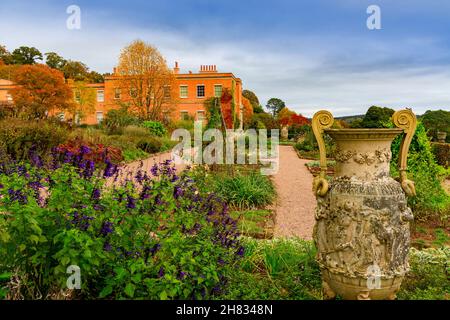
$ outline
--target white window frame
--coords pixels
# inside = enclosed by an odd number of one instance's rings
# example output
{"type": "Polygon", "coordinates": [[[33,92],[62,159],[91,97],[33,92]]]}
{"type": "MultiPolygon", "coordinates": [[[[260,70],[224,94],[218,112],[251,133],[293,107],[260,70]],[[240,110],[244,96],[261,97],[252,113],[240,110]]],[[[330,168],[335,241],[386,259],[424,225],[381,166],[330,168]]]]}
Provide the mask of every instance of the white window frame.
{"type": "Polygon", "coordinates": [[[223,85],[221,84],[214,84],[214,97],[216,97],[220,98],[223,92],[223,85]],[[216,96],[216,87],[219,87],[220,85],[221,90],[221,94],[220,96],[216,96]]]}
{"type": "Polygon", "coordinates": [[[116,100],[120,100],[121,98],[121,88],[114,88],[114,99],[116,100]],[[117,95],[118,92],[118,97],[117,95]]]}
{"type": "Polygon", "coordinates": [[[65,114],[66,113],[62,112],[58,114],[57,113],[57,117],[58,117],[60,121],[65,121],[65,114]]]}
{"type": "Polygon", "coordinates": [[[105,100],[105,90],[103,89],[98,89],[97,92],[97,102],[104,102],[105,100]],[[103,96],[102,97],[102,98],[99,97],[103,96]]]}
{"type": "Polygon", "coordinates": [[[170,99],[171,95],[171,86],[169,85],[165,85],[163,88],[163,98],[166,99],[170,99]]]}
{"type": "Polygon", "coordinates": [[[187,120],[189,119],[185,119],[183,116],[183,114],[184,114],[188,115],[186,116],[189,117],[189,112],[186,110],[180,110],[180,119],[183,120],[187,120]]]}
{"type": "Polygon", "coordinates": [[[97,111],[96,114],[96,118],[97,124],[101,124],[102,121],[103,123],[104,117],[103,111],[97,111]],[[99,122],[99,113],[101,115],[101,119],[99,122]]]}
{"type": "Polygon", "coordinates": [[[206,114],[205,110],[197,110],[196,112],[196,116],[197,120],[198,120],[202,121],[206,119],[206,114]],[[202,116],[202,118],[199,117],[200,113],[202,116]]]}
{"type": "Polygon", "coordinates": [[[180,85],[179,88],[179,94],[180,98],[188,98],[188,85],[180,85]],[[186,88],[186,94],[184,97],[182,94],[182,88],[186,88]]]}
{"type": "Polygon", "coordinates": [[[197,84],[196,87],[196,94],[197,98],[205,98],[206,96],[206,86],[203,84],[197,84]],[[203,96],[199,96],[198,93],[198,88],[200,87],[203,86],[203,91],[204,95],[203,96]]]}
{"type": "Polygon", "coordinates": [[[12,95],[10,93],[6,93],[6,101],[11,102],[9,101],[13,101],[12,95]]]}

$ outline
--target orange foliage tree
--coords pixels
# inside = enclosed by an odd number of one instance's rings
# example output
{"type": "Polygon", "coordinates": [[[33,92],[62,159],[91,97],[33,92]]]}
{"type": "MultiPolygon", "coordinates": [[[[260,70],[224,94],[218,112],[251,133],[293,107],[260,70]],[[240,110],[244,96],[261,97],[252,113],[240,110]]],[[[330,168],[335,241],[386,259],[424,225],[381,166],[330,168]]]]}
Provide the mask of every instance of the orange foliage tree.
{"type": "Polygon", "coordinates": [[[123,92],[129,93],[129,103],[138,113],[143,119],[158,120],[162,120],[164,113],[172,110],[175,103],[175,94],[173,94],[175,77],[172,71],[168,67],[165,60],[156,47],[155,47],[140,40],[136,40],[122,50],[119,60],[118,70],[121,76],[121,87],[123,92]]]}
{"type": "Polygon", "coordinates": [[[300,114],[297,114],[293,111],[285,107],[278,114],[278,119],[280,124],[284,126],[287,125],[287,126],[296,125],[304,125],[309,124],[309,120],[305,117],[300,114]]]}
{"type": "Polygon", "coordinates": [[[74,98],[71,88],[65,82],[63,74],[59,71],[38,63],[37,65],[24,65],[19,67],[15,72],[13,76],[13,81],[18,85],[10,91],[18,113],[30,119],[41,119],[46,118],[50,115],[52,111],[58,110],[62,111],[71,108],[73,103],[74,98]]]}

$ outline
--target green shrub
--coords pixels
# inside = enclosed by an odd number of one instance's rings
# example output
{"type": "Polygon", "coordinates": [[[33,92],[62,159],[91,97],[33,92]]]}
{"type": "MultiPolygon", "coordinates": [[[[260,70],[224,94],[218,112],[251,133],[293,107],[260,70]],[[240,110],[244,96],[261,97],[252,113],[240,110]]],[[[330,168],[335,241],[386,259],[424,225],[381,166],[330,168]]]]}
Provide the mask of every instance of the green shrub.
{"type": "Polygon", "coordinates": [[[69,133],[68,129],[61,124],[56,122],[46,121],[42,120],[38,121],[31,121],[15,119],[8,119],[0,122],[0,149],[2,149],[9,155],[18,160],[28,159],[32,154],[36,154],[44,158],[48,157],[52,149],[53,148],[66,141],[69,133]]]}
{"type": "MultiPolygon", "coordinates": [[[[450,214],[450,197],[443,188],[441,182],[446,174],[446,172],[443,168],[436,164],[431,148],[430,141],[426,134],[424,126],[419,122],[411,143],[408,155],[408,178],[415,182],[417,196],[408,198],[408,203],[413,210],[416,219],[422,220],[432,215],[436,215],[445,220],[450,214]]],[[[398,160],[399,152],[402,136],[398,136],[393,142],[392,147],[391,174],[398,177],[398,160]]]]}
{"type": "Polygon", "coordinates": [[[102,124],[104,126],[105,126],[109,134],[121,134],[124,127],[131,125],[138,125],[140,122],[140,120],[130,112],[127,107],[122,107],[119,109],[113,109],[108,111],[102,124]]]}
{"type": "MultiPolygon", "coordinates": [[[[106,185],[106,177],[115,177],[110,165],[103,171],[92,171],[90,164],[82,157],[74,157],[67,163],[52,161],[52,167],[58,169],[38,168],[25,164],[5,161],[1,163],[0,180],[0,274],[12,274],[21,286],[15,286],[11,295],[28,299],[52,299],[60,293],[70,294],[72,299],[194,299],[208,298],[215,292],[223,288],[225,275],[232,273],[230,269],[243,254],[243,249],[237,236],[235,222],[229,215],[222,200],[211,194],[206,194],[198,190],[188,171],[177,175],[170,162],[156,165],[146,175],[142,172],[139,182],[128,182],[109,189],[106,185]],[[66,285],[68,277],[67,268],[72,265],[79,266],[82,278],[81,290],[68,290],[66,285]],[[44,189],[47,195],[45,200],[39,191],[44,189]]],[[[61,158],[66,162],[70,155],[64,153],[61,158]]],[[[0,294],[4,295],[3,283],[0,283],[0,294]]]]}
{"type": "Polygon", "coordinates": [[[450,143],[431,143],[432,147],[432,151],[435,157],[437,163],[442,166],[448,168],[450,165],[450,143]]]}
{"type": "Polygon", "coordinates": [[[134,148],[128,148],[130,149],[126,149],[122,152],[125,162],[130,162],[144,159],[148,157],[150,155],[144,151],[140,149],[134,148]]]}
{"type": "Polygon", "coordinates": [[[162,123],[157,121],[144,121],[142,124],[142,126],[148,129],[151,134],[161,137],[167,134],[167,130],[166,129],[162,123]]]}
{"type": "Polygon", "coordinates": [[[238,175],[234,177],[222,177],[216,180],[216,184],[215,188],[220,195],[227,201],[227,203],[233,207],[243,209],[260,208],[272,203],[275,197],[275,190],[269,177],[261,175],[259,172],[253,172],[247,175],[238,175]]]}
{"type": "Polygon", "coordinates": [[[149,137],[145,139],[138,142],[137,147],[142,150],[148,153],[155,153],[160,152],[163,144],[162,143],[161,139],[160,139],[156,137],[149,137]]]}
{"type": "Polygon", "coordinates": [[[443,247],[439,249],[431,249],[418,250],[414,248],[410,249],[409,259],[410,265],[410,271],[405,278],[402,284],[401,290],[398,294],[398,299],[413,300],[440,300],[449,299],[450,289],[450,282],[448,279],[450,272],[450,247],[443,247]]]}
{"type": "Polygon", "coordinates": [[[423,116],[420,119],[424,125],[427,131],[427,134],[434,139],[437,139],[437,131],[445,132],[447,133],[446,140],[447,143],[450,143],[450,111],[440,110],[430,111],[432,110],[427,110],[423,116]]]}

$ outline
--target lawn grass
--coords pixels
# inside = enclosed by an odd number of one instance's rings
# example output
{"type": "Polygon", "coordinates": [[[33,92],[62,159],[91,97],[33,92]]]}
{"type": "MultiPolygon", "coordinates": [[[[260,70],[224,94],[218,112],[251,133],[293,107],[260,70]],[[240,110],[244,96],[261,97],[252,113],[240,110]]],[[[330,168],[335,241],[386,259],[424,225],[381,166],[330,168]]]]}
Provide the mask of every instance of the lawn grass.
{"type": "MultiPolygon", "coordinates": [[[[236,266],[236,272],[228,276],[229,281],[225,291],[217,299],[258,300],[319,300],[323,298],[321,288],[321,276],[319,267],[315,259],[316,250],[312,241],[307,241],[296,238],[284,239],[260,240],[245,237],[244,241],[245,253],[243,258],[236,266]]],[[[398,300],[427,300],[431,299],[450,300],[450,282],[448,278],[450,271],[450,249],[447,245],[440,248],[433,248],[421,250],[411,248],[409,255],[410,265],[410,271],[406,276],[397,295],[398,300]]]]}
{"type": "Polygon", "coordinates": [[[240,231],[243,235],[259,239],[269,239],[273,237],[274,223],[274,215],[272,210],[264,209],[260,210],[234,211],[230,214],[233,218],[238,220],[238,226],[240,231]]]}

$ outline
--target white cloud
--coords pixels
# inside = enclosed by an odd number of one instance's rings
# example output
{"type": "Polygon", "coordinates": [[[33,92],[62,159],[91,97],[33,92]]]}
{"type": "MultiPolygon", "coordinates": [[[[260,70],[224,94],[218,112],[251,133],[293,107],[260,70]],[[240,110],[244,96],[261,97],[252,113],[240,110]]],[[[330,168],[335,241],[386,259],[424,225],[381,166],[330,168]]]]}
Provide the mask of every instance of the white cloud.
{"type": "Polygon", "coordinates": [[[271,97],[278,97],[284,100],[289,107],[309,117],[318,109],[328,108],[337,116],[364,113],[371,104],[398,108],[408,106],[418,113],[422,113],[430,107],[443,108],[450,105],[450,69],[448,65],[426,64],[419,68],[414,61],[414,56],[408,53],[425,46],[421,59],[431,56],[438,58],[443,56],[439,43],[433,39],[405,39],[383,42],[375,42],[368,39],[337,39],[332,36],[324,37],[306,36],[295,38],[260,39],[244,42],[238,39],[234,41],[204,41],[191,31],[154,28],[143,29],[115,24],[113,20],[97,22],[91,14],[82,21],[82,30],[66,30],[65,25],[66,14],[64,10],[51,20],[35,20],[29,16],[17,14],[7,15],[0,20],[0,42],[10,49],[23,45],[35,46],[43,52],[56,51],[66,58],[83,61],[92,69],[102,72],[110,72],[116,63],[122,47],[138,37],[158,47],[171,66],[175,60],[179,61],[183,71],[197,71],[200,64],[215,64],[220,71],[232,72],[242,79],[245,87],[256,92],[263,104],[271,97]]]}

